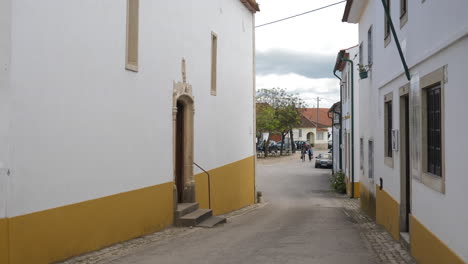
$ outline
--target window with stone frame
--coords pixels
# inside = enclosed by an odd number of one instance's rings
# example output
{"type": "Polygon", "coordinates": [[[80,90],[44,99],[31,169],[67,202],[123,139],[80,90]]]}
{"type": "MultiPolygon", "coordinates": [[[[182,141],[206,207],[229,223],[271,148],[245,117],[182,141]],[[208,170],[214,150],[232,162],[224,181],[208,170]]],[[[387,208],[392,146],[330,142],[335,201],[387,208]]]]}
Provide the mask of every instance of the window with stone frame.
{"type": "Polygon", "coordinates": [[[132,71],[138,71],[138,54],[139,16],[139,0],[128,0],[127,5],[127,25],[126,62],[125,69],[132,71]]]}

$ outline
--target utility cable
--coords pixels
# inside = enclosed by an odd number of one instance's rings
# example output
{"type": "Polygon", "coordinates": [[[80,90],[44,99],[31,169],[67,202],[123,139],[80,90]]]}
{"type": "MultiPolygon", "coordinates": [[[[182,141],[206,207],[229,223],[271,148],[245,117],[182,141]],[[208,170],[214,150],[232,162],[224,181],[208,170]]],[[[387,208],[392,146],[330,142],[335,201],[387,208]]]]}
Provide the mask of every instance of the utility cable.
{"type": "Polygon", "coordinates": [[[254,27],[256,28],[272,24],[286,20],[300,16],[311,13],[317,11],[340,4],[346,2],[346,0],[345,0],[343,1],[342,1],[325,6],[312,10],[302,13],[291,16],[285,18],[270,22],[256,26],[254,27]]]}

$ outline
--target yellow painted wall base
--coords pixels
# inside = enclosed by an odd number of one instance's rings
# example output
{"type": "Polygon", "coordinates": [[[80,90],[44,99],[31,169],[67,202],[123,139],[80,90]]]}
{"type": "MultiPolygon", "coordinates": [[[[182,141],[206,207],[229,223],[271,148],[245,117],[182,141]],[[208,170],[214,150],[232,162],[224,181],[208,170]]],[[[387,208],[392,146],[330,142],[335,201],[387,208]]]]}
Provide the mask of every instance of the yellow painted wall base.
{"type": "MultiPolygon", "coordinates": [[[[219,215],[253,204],[255,200],[254,156],[208,171],[211,177],[211,204],[214,215],[219,215]]],[[[201,208],[208,208],[208,183],[207,176],[204,172],[195,176],[196,186],[196,199],[199,203],[201,208]]]]}
{"type": "Polygon", "coordinates": [[[399,232],[400,234],[399,225],[399,203],[384,190],[380,190],[379,185],[376,185],[376,219],[377,223],[381,225],[392,235],[395,240],[399,240],[399,232]]]}
{"type": "Polygon", "coordinates": [[[362,210],[373,219],[377,218],[376,217],[376,200],[374,194],[370,192],[365,184],[361,184],[360,187],[360,205],[362,210]]]}
{"type": "Polygon", "coordinates": [[[443,263],[452,264],[464,264],[466,263],[443,242],[441,241],[426,227],[413,216],[411,214],[410,219],[410,230],[411,252],[415,259],[421,264],[439,264],[443,263]]]}
{"type": "MultiPolygon", "coordinates": [[[[98,249],[116,243],[157,231],[173,223],[173,182],[163,184],[92,200],[20,216],[8,219],[9,239],[9,250],[10,264],[21,264],[32,263],[37,264],[48,263],[65,259],[80,254],[98,249]]],[[[4,223],[0,222],[0,253],[6,249],[2,246],[4,223]]],[[[5,256],[1,253],[0,260],[5,256]]]]}
{"type": "Polygon", "coordinates": [[[8,263],[9,255],[9,240],[8,219],[4,218],[5,219],[0,219],[0,263],[8,263]]]}
{"type": "Polygon", "coordinates": [[[354,182],[354,196],[352,196],[352,188],[351,180],[346,175],[345,179],[347,192],[347,195],[351,197],[352,198],[359,198],[360,196],[360,183],[358,182],[354,182]]]}

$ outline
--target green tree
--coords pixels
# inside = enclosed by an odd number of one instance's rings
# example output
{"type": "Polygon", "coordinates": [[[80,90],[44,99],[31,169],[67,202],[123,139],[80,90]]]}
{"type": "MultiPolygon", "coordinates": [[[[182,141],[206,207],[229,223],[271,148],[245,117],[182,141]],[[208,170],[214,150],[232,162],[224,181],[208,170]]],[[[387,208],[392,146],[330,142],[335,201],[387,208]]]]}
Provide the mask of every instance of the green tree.
{"type": "MultiPolygon", "coordinates": [[[[270,89],[260,89],[257,93],[257,104],[263,111],[257,111],[257,135],[267,131],[270,135],[273,133],[280,133],[282,138],[281,143],[280,154],[282,154],[284,143],[284,139],[287,134],[291,132],[293,128],[300,124],[301,120],[300,115],[299,108],[303,108],[305,105],[304,101],[296,94],[287,93],[285,89],[279,88],[274,88],[270,89]]],[[[265,155],[267,155],[270,138],[270,136],[265,143],[265,155]]],[[[291,138],[292,143],[294,142],[292,136],[291,138]]]]}

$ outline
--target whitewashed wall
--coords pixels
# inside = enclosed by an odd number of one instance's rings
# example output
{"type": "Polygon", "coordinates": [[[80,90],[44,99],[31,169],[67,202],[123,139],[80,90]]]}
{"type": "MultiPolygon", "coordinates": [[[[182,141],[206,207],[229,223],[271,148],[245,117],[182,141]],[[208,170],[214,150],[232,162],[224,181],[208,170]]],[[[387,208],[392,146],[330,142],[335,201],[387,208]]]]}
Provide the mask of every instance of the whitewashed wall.
{"type": "MultiPolygon", "coordinates": [[[[468,110],[465,100],[468,96],[466,85],[466,67],[468,59],[468,18],[465,14],[468,9],[468,1],[456,0],[448,4],[443,1],[408,1],[408,23],[400,29],[399,10],[399,1],[392,6],[392,18],[411,73],[421,77],[443,66],[448,64],[448,82],[444,87],[445,105],[444,111],[445,123],[445,178],[446,193],[442,194],[431,189],[417,180],[412,179],[412,214],[434,233],[439,238],[466,261],[468,261],[468,246],[465,239],[468,235],[466,224],[468,220],[468,212],[464,210],[468,196],[465,188],[468,184],[464,166],[468,141],[464,140],[468,125],[459,118],[468,110]]],[[[394,168],[384,165],[384,95],[393,91],[393,120],[394,128],[399,129],[400,115],[399,88],[409,82],[403,74],[403,69],[393,37],[389,45],[384,48],[384,15],[381,1],[369,0],[368,5],[360,19],[359,30],[360,41],[367,43],[367,33],[369,26],[373,24],[374,44],[374,65],[369,79],[360,83],[362,94],[360,98],[369,102],[369,112],[360,111],[362,135],[374,139],[375,149],[375,177],[383,177],[385,189],[395,200],[400,201],[400,152],[394,152],[394,168]],[[369,121],[368,125],[363,121],[366,117],[369,121]]],[[[373,183],[369,182],[367,184],[373,187],[373,183]]]]}
{"type": "Polygon", "coordinates": [[[0,1],[0,83],[0,218],[6,217],[7,197],[9,183],[8,174],[7,176],[9,158],[8,129],[10,124],[8,103],[9,105],[10,87],[10,73],[11,51],[11,0],[0,1]]]}
{"type": "MultiPolygon", "coordinates": [[[[341,76],[344,87],[347,87],[347,92],[343,94],[342,106],[343,112],[343,127],[342,131],[343,145],[343,152],[342,156],[343,160],[343,170],[346,170],[347,166],[349,168],[349,172],[347,176],[351,178],[351,165],[346,163],[346,133],[351,133],[352,129],[352,122],[354,118],[354,168],[354,181],[359,183],[359,119],[359,80],[359,73],[357,69],[357,65],[359,62],[359,47],[353,47],[345,51],[349,54],[349,59],[353,61],[354,67],[354,105],[352,101],[351,90],[351,68],[350,63],[346,62],[343,70],[341,76]],[[352,114],[352,107],[354,107],[354,116],[352,114]],[[346,119],[346,116],[351,117],[346,119]]],[[[349,151],[352,156],[352,144],[351,139],[348,145],[349,151]]],[[[352,160],[350,155],[349,161],[351,164],[352,160]]]]}
{"type": "Polygon", "coordinates": [[[8,165],[12,171],[8,203],[10,217],[172,181],[172,82],[181,80],[180,65],[183,56],[187,61],[187,80],[192,84],[195,98],[195,161],[207,169],[218,167],[253,155],[253,15],[238,1],[227,0],[193,1],[162,1],[140,0],[139,73],[124,70],[126,30],[126,0],[41,1],[17,0],[12,4],[12,57],[11,88],[14,92],[11,101],[11,161],[8,165]],[[212,30],[218,35],[218,85],[217,96],[210,96],[210,59],[212,30]]]}

